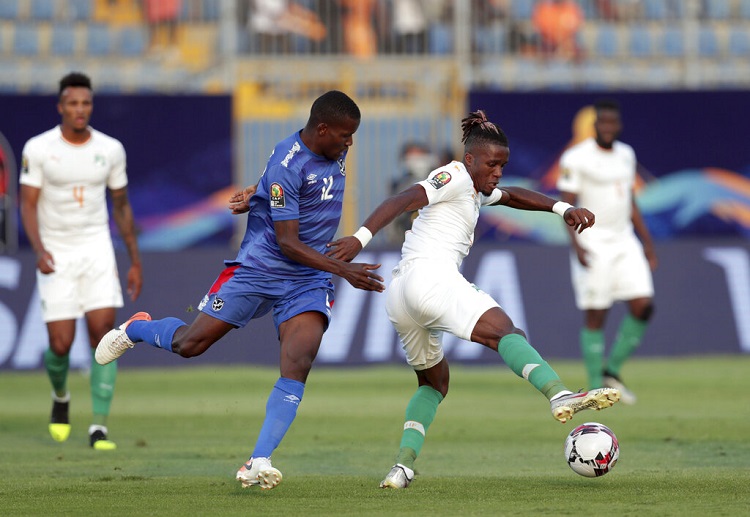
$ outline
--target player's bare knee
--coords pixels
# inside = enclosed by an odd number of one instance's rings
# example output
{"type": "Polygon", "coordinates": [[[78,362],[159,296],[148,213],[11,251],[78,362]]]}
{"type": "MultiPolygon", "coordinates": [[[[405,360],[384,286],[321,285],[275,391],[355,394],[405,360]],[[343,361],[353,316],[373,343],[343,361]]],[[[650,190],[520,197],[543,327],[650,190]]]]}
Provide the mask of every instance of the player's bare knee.
{"type": "Polygon", "coordinates": [[[655,309],[654,304],[650,302],[638,310],[633,312],[633,317],[644,322],[648,322],[652,317],[655,309]]]}

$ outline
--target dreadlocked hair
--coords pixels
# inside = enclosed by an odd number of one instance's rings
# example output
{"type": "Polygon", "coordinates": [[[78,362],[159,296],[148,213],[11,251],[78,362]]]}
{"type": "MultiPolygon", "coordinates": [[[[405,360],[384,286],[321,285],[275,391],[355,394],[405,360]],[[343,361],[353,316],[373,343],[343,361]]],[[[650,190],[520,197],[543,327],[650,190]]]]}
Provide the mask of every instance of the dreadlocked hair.
{"type": "Polygon", "coordinates": [[[478,110],[468,114],[470,115],[462,120],[462,129],[463,133],[462,140],[466,147],[470,147],[477,143],[492,143],[508,147],[508,139],[503,131],[499,126],[488,120],[483,110],[478,110]]]}

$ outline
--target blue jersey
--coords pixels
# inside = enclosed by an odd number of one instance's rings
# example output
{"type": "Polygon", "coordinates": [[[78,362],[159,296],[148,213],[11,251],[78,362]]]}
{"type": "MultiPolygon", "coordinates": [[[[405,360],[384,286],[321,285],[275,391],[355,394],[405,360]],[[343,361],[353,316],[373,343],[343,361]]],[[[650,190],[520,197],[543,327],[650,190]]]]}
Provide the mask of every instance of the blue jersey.
{"type": "Polygon", "coordinates": [[[227,264],[240,264],[271,277],[282,279],[296,279],[331,278],[331,273],[302,265],[286,257],[281,251],[277,243],[274,228],[275,221],[299,220],[299,240],[321,253],[325,253],[327,243],[334,239],[340,221],[345,185],[345,155],[334,161],[314,153],[304,145],[298,132],[276,145],[258,185],[256,193],[251,197],[246,232],[236,259],[227,264]]]}

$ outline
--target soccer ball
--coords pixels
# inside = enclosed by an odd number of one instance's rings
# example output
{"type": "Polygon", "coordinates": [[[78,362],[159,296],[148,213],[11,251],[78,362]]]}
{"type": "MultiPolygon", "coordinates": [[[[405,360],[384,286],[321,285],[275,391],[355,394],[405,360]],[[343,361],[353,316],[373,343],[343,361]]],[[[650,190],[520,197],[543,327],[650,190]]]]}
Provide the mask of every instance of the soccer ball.
{"type": "Polygon", "coordinates": [[[602,424],[594,422],[589,422],[578,426],[570,432],[565,441],[564,452],[566,461],[572,470],[581,476],[590,477],[596,477],[603,476],[614,467],[619,457],[619,445],[617,437],[610,429],[602,424]]]}

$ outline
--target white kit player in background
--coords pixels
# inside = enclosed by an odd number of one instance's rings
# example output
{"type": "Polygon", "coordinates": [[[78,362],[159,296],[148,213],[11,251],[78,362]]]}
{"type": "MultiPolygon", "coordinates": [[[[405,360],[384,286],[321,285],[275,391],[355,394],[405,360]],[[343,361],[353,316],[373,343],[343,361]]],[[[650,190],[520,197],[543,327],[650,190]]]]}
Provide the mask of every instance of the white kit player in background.
{"type": "MultiPolygon", "coordinates": [[[[30,139],[24,147],[22,155],[20,212],[24,229],[36,256],[37,280],[43,316],[49,336],[49,349],[45,351],[43,361],[51,383],[53,403],[49,431],[55,441],[66,441],[70,433],[69,409],[70,395],[67,388],[70,350],[75,336],[76,319],[85,316],[92,354],[99,341],[115,324],[116,309],[123,306],[123,298],[109,226],[106,191],[111,191],[114,218],[127,249],[132,264],[127,274],[128,292],[134,301],[141,292],[142,274],[131,206],[128,200],[125,150],[119,141],[88,126],[93,108],[93,95],[90,79],[82,73],[71,73],[60,79],[58,109],[61,119],[60,125],[30,139]]],[[[92,361],[90,378],[93,416],[88,432],[90,446],[97,450],[111,450],[117,446],[108,439],[106,423],[113,395],[117,369],[116,364],[101,366],[92,361]]]]}
{"type": "Polygon", "coordinates": [[[442,336],[444,332],[485,346],[497,352],[512,371],[525,379],[549,400],[553,418],[564,423],[580,410],[608,408],[619,400],[619,392],[615,389],[605,388],[572,394],[552,368],[528,342],[525,335],[492,297],[470,282],[461,274],[460,267],[471,248],[481,205],[504,205],[514,209],[555,212],[574,230],[581,233],[595,224],[595,215],[585,208],[577,208],[534,191],[516,187],[498,187],[511,153],[508,140],[501,128],[487,119],[480,109],[462,120],[464,151],[463,161],[454,161],[433,171],[423,180],[384,201],[367,219],[355,234],[330,243],[332,257],[347,260],[354,258],[376,233],[404,212],[419,210],[419,214],[406,234],[401,260],[393,272],[392,280],[386,292],[386,311],[400,338],[408,363],[416,372],[418,387],[407,406],[399,451],[394,465],[380,484],[382,488],[402,489],[408,487],[415,474],[414,465],[439,405],[447,394],[449,386],[449,366],[442,347],[442,336]]]}
{"type": "Polygon", "coordinates": [[[656,268],[657,260],[650,234],[634,198],[637,164],[636,156],[632,147],[618,140],[622,127],[619,104],[612,100],[600,100],[595,105],[594,136],[575,145],[564,152],[560,160],[560,175],[557,185],[563,201],[572,204],[581,203],[596,213],[596,226],[580,235],[570,231],[572,247],[571,274],[577,307],[584,312],[585,323],[580,336],[580,343],[590,388],[605,386],[620,389],[623,403],[634,404],[637,398],[622,382],[619,375],[623,365],[640,343],[652,314],[654,290],[651,271],[656,268]],[[608,311],[616,301],[627,301],[628,312],[621,324],[609,355],[606,359],[604,329],[608,311]]]}

